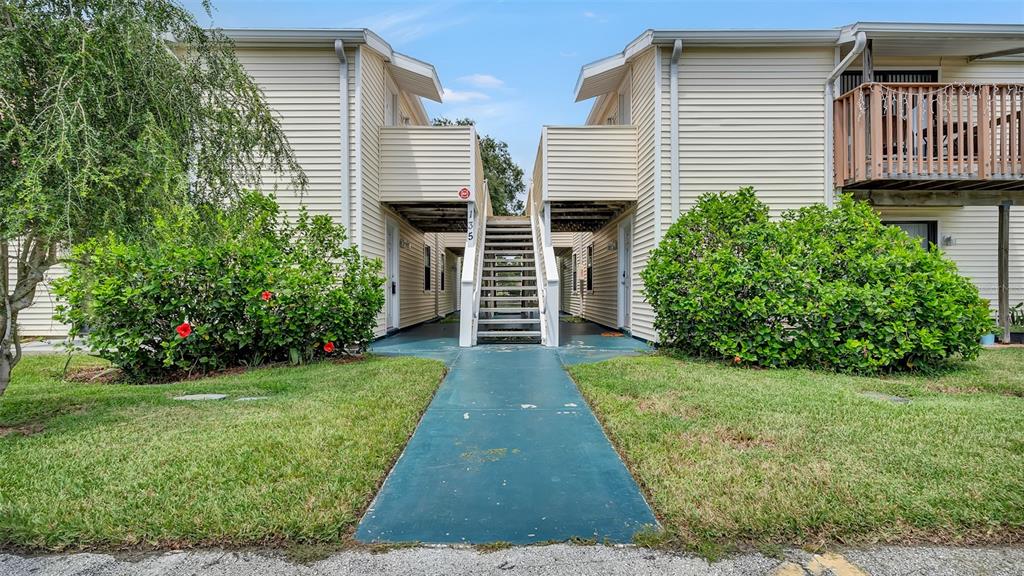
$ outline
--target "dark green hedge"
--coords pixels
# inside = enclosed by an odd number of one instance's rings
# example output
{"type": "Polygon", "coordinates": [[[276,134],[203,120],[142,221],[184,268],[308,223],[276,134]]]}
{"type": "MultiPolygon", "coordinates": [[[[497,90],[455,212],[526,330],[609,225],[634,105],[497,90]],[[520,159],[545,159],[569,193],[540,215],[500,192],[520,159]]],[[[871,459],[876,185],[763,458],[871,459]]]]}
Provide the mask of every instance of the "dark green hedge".
{"type": "Polygon", "coordinates": [[[736,363],[770,367],[803,367],[867,373],[933,367],[953,359],[977,357],[980,335],[993,329],[989,308],[976,289],[935,246],[928,251],[898,228],[884,225],[871,206],[844,196],[832,210],[820,204],[785,213],[779,220],[770,220],[767,206],[757,199],[751,187],[732,193],[706,194],[670,228],[642,273],[646,296],[656,312],[656,326],[661,344],[700,356],[720,357],[736,363]]]}

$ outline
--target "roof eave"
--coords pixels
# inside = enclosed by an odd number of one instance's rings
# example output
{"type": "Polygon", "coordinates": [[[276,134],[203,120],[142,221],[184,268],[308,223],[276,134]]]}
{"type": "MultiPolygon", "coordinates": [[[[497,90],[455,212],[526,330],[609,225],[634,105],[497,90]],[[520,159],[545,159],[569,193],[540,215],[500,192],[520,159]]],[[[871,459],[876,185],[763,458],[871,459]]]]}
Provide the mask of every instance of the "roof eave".
{"type": "Polygon", "coordinates": [[[829,46],[837,43],[841,30],[835,29],[827,30],[720,30],[716,31],[698,30],[647,30],[630,43],[622,52],[585,65],[581,69],[574,92],[576,102],[589,99],[601,95],[593,90],[588,90],[588,80],[596,76],[626,65],[631,58],[651,46],[670,46],[678,39],[682,39],[686,46],[759,46],[782,45],[816,45],[829,46]]]}
{"type": "MultiPolygon", "coordinates": [[[[335,40],[340,40],[347,45],[364,45],[378,53],[393,66],[422,77],[433,88],[425,89],[413,89],[409,92],[440,103],[443,91],[439,77],[433,65],[404,54],[395,52],[390,44],[372,30],[362,29],[225,29],[221,31],[237,45],[252,47],[286,46],[291,47],[333,47],[335,40]]],[[[413,88],[404,85],[402,89],[413,88]]]]}
{"type": "Polygon", "coordinates": [[[852,42],[858,32],[865,32],[869,38],[901,38],[911,35],[986,38],[992,39],[1005,38],[1014,39],[1024,36],[1024,24],[973,24],[951,23],[909,23],[887,22],[857,22],[841,28],[840,43],[852,42]]]}

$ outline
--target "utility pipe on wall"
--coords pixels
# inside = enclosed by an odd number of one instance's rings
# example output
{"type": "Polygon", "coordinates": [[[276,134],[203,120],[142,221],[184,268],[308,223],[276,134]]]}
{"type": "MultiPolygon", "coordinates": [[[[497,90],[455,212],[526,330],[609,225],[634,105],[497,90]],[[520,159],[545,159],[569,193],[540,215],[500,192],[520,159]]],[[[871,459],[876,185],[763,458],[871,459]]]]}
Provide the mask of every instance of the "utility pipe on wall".
{"type": "Polygon", "coordinates": [[[824,104],[825,111],[824,115],[825,131],[825,187],[824,194],[826,206],[832,207],[834,203],[834,149],[833,132],[834,82],[847,67],[852,63],[854,59],[862,53],[867,43],[866,33],[858,32],[852,49],[842,61],[835,67],[826,80],[824,87],[824,104]]]}
{"type": "Polygon", "coordinates": [[[350,165],[349,143],[348,76],[348,61],[345,54],[343,41],[337,38],[333,46],[339,62],[339,110],[341,185],[340,189],[342,209],[341,223],[346,228],[346,235],[345,246],[350,246],[352,237],[351,216],[351,200],[349,175],[350,165]]]}
{"type": "Polygon", "coordinates": [[[680,164],[679,151],[679,112],[678,89],[679,60],[682,52],[682,39],[676,39],[673,46],[673,50],[670,62],[670,161],[671,209],[673,222],[679,218],[680,210],[680,179],[679,168],[680,164]]]}

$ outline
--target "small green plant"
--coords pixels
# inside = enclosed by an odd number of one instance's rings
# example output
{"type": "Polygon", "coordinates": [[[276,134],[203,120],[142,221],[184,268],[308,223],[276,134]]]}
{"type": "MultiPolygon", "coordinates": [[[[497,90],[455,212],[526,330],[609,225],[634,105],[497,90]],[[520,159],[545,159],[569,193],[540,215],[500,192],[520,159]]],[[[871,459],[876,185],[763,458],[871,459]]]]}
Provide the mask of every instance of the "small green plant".
{"type": "Polygon", "coordinates": [[[1009,323],[1012,331],[1019,332],[1024,332],[1024,300],[1009,309],[1009,323]]]}
{"type": "Polygon", "coordinates": [[[345,230],[325,216],[310,216],[303,210],[293,223],[281,216],[275,199],[250,192],[229,210],[183,210],[158,219],[154,230],[144,241],[128,242],[110,235],[87,242],[74,251],[68,276],[54,284],[59,301],[58,317],[71,325],[71,336],[82,335],[93,352],[117,365],[132,379],[152,379],[183,371],[199,373],[236,366],[286,361],[299,364],[315,357],[359,352],[372,339],[376,318],[384,303],[381,262],[363,258],[355,248],[344,246],[345,230]]]}
{"type": "Polygon", "coordinates": [[[926,250],[899,229],[884,225],[870,206],[844,195],[833,209],[820,204],[788,212],[775,221],[750,187],[732,193],[706,194],[670,228],[643,272],[646,296],[656,312],[656,326],[662,344],[694,355],[724,358],[735,364],[771,367],[801,367],[865,373],[932,368],[957,358],[974,359],[980,351],[979,337],[993,328],[990,310],[975,288],[937,248],[926,250]]]}

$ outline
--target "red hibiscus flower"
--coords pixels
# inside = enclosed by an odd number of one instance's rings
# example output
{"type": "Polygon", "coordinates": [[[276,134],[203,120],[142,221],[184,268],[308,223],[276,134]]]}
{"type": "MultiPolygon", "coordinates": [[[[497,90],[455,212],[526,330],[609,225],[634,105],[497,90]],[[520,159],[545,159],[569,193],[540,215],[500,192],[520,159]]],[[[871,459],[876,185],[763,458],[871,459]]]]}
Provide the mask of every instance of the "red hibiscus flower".
{"type": "Polygon", "coordinates": [[[333,342],[327,342],[323,347],[324,351],[327,353],[333,353],[335,349],[335,344],[334,346],[333,342]]]}
{"type": "Polygon", "coordinates": [[[268,301],[271,299],[272,295],[271,291],[263,290],[260,296],[263,301],[268,301]]]}
{"type": "Polygon", "coordinates": [[[192,332],[192,326],[189,322],[184,322],[175,328],[180,338],[187,338],[192,332]]]}

